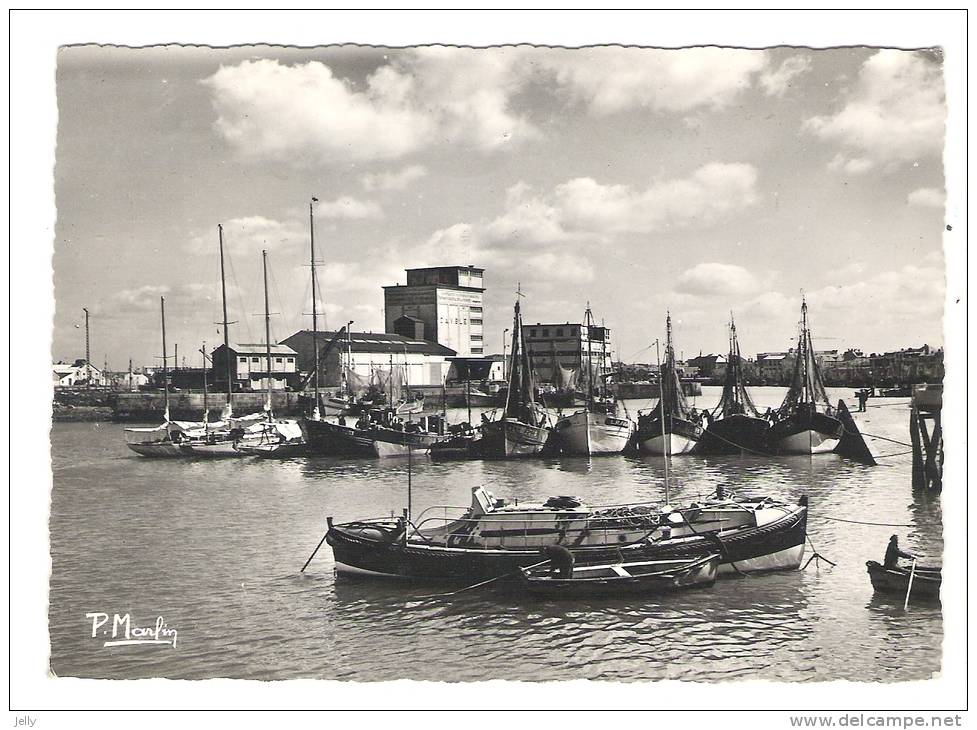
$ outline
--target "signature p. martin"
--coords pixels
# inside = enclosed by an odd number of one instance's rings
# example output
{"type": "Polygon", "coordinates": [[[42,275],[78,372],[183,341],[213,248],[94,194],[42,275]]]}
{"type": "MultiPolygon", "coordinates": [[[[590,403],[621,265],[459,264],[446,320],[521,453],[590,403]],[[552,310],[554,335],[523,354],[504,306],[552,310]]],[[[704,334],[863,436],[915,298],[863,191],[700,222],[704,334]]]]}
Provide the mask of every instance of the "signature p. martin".
{"type": "Polygon", "coordinates": [[[162,616],[157,617],[154,626],[133,626],[129,612],[122,615],[115,613],[111,618],[111,626],[109,614],[100,612],[91,612],[84,615],[92,621],[91,638],[105,637],[103,647],[112,647],[146,645],[162,645],[176,648],[178,629],[168,627],[162,616]]]}

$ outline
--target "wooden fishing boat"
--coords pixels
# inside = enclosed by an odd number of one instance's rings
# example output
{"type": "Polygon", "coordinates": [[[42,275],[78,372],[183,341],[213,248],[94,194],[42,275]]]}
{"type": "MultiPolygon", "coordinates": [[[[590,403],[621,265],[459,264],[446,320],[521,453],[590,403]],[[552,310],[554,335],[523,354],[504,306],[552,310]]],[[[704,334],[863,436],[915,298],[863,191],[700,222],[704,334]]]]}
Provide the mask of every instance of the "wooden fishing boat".
{"type": "Polygon", "coordinates": [[[689,559],[644,560],[576,565],[568,579],[552,575],[548,566],[520,569],[520,576],[525,587],[530,593],[553,598],[606,597],[625,595],[666,593],[679,589],[712,585],[715,581],[721,556],[715,553],[689,559]]]}
{"type": "Polygon", "coordinates": [[[514,317],[512,347],[510,358],[505,405],[500,414],[484,415],[481,427],[482,438],[479,442],[479,454],[489,458],[507,458],[537,455],[547,446],[550,434],[549,415],[535,402],[535,388],[533,380],[533,370],[523,337],[520,304],[517,298],[514,308],[514,317]]]}
{"type": "Polygon", "coordinates": [[[749,453],[765,453],[765,435],[771,425],[770,421],[762,417],[745,387],[741,356],[736,333],[735,322],[731,321],[729,333],[729,352],[722,395],[717,407],[707,414],[708,423],[696,448],[696,453],[726,454],[749,453]]]}
{"type": "Polygon", "coordinates": [[[306,439],[316,453],[384,457],[404,457],[412,454],[425,454],[436,444],[448,438],[440,432],[440,419],[436,416],[427,417],[412,423],[398,423],[391,409],[369,411],[352,425],[338,420],[303,421],[302,426],[306,439]]]}
{"type": "Polygon", "coordinates": [[[644,453],[660,455],[687,454],[692,452],[702,435],[702,426],[694,420],[680,381],[677,369],[672,336],[672,326],[669,312],[666,321],[666,351],[664,364],[659,357],[659,401],[655,408],[639,415],[637,427],[637,442],[639,450],[644,453]]]}
{"type": "Polygon", "coordinates": [[[542,504],[512,503],[498,499],[482,487],[476,487],[470,508],[432,507],[414,520],[383,518],[335,524],[330,516],[326,540],[334,552],[337,571],[355,574],[464,581],[501,576],[539,562],[539,548],[558,542],[572,550],[581,564],[693,558],[718,552],[721,557],[719,572],[745,572],[798,568],[802,559],[806,533],[807,508],[805,499],[794,505],[766,498],[706,500],[677,508],[648,505],[627,505],[592,509],[573,499],[553,498],[542,504]]]}
{"type": "MultiPolygon", "coordinates": [[[[593,455],[622,453],[630,445],[636,426],[630,418],[622,417],[617,414],[616,401],[606,392],[606,381],[601,373],[601,384],[599,392],[595,389],[592,362],[592,357],[587,357],[587,400],[585,409],[562,418],[554,425],[553,434],[561,451],[568,454],[593,455]]],[[[593,332],[592,313],[588,304],[585,316],[587,331],[593,332]]],[[[604,357],[601,361],[603,367],[604,357]]]]}
{"type": "Polygon", "coordinates": [[[798,345],[790,387],[781,406],[773,415],[773,423],[765,435],[766,449],[779,454],[811,454],[830,453],[837,447],[843,434],[843,427],[828,399],[819,368],[816,361],[812,338],[808,324],[806,301],[802,300],[802,316],[799,328],[798,345]]]}
{"type": "Polygon", "coordinates": [[[914,598],[921,599],[939,599],[942,579],[941,568],[937,567],[925,567],[917,565],[913,576],[911,593],[909,587],[911,569],[901,567],[887,568],[875,561],[867,561],[866,566],[873,588],[877,592],[897,594],[905,598],[908,591],[910,600],[914,598]]]}

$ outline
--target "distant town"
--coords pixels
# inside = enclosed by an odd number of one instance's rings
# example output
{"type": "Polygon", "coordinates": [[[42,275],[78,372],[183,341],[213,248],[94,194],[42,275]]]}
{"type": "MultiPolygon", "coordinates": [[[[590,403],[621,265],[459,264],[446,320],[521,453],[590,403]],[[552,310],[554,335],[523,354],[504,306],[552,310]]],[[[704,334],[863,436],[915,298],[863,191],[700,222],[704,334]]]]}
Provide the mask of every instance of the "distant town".
{"type": "MultiPolygon", "coordinates": [[[[396,365],[404,374],[407,387],[436,388],[469,380],[496,382],[505,381],[507,352],[484,354],[483,303],[483,269],[469,265],[408,269],[405,285],[384,286],[385,332],[319,331],[302,330],[268,347],[265,343],[230,342],[209,352],[210,367],[186,367],[177,347],[168,355],[168,386],[175,391],[200,391],[207,385],[214,392],[227,391],[229,372],[234,392],[261,391],[271,385],[272,390],[292,392],[305,390],[315,369],[315,341],[319,352],[320,387],[339,386],[342,366],[365,380],[396,365]]],[[[608,377],[616,383],[656,382],[657,364],[614,361],[610,328],[568,321],[561,323],[525,323],[524,333],[533,368],[541,385],[551,383],[559,369],[583,374],[590,368],[591,377],[608,377]]],[[[816,357],[827,386],[854,387],[888,387],[943,380],[943,349],[925,345],[869,355],[857,349],[816,351],[816,357]]],[[[56,389],[105,389],[115,391],[160,390],[163,386],[163,367],[132,366],[122,371],[99,367],[87,356],[52,364],[53,383],[56,389]]],[[[750,385],[787,386],[795,361],[794,349],[741,358],[742,371],[750,385]]],[[[677,363],[683,378],[705,384],[722,384],[729,361],[728,353],[700,354],[677,363]]],[[[201,359],[195,347],[193,358],[201,359]]]]}

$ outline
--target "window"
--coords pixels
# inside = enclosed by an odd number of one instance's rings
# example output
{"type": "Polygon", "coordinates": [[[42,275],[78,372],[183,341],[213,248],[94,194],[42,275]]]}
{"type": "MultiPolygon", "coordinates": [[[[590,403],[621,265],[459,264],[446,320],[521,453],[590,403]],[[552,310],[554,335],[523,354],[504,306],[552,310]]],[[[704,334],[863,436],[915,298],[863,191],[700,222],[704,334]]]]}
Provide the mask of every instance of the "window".
{"type": "Polygon", "coordinates": [[[481,347],[472,347],[471,349],[471,353],[474,354],[482,354],[483,352],[483,348],[481,347]]]}
{"type": "Polygon", "coordinates": [[[477,313],[481,314],[483,312],[483,308],[480,306],[471,306],[469,310],[473,313],[477,313]]]}
{"type": "Polygon", "coordinates": [[[242,364],[246,364],[247,362],[247,358],[245,357],[241,357],[240,356],[239,361],[242,364]]]}
{"type": "Polygon", "coordinates": [[[294,362],[294,358],[292,357],[287,357],[287,363],[289,364],[293,364],[294,362]]]}
{"type": "Polygon", "coordinates": [[[478,319],[472,318],[470,321],[471,325],[476,326],[480,326],[484,323],[482,319],[478,319]]]}
{"type": "Polygon", "coordinates": [[[563,329],[557,329],[556,332],[556,336],[558,337],[562,337],[564,333],[563,329]]]}
{"type": "Polygon", "coordinates": [[[544,338],[549,336],[549,330],[547,329],[543,329],[542,332],[542,337],[544,337],[544,338]]]}
{"type": "Polygon", "coordinates": [[[278,364],[282,364],[283,362],[283,358],[281,357],[276,357],[276,363],[278,364]]]}
{"type": "Polygon", "coordinates": [[[260,362],[260,358],[258,357],[252,357],[250,361],[254,364],[256,364],[260,362]]]}
{"type": "Polygon", "coordinates": [[[535,329],[531,329],[530,332],[530,337],[535,338],[537,335],[537,330],[535,329]]]}
{"type": "Polygon", "coordinates": [[[482,335],[475,334],[471,334],[470,339],[473,341],[482,341],[483,339],[482,335]]]}

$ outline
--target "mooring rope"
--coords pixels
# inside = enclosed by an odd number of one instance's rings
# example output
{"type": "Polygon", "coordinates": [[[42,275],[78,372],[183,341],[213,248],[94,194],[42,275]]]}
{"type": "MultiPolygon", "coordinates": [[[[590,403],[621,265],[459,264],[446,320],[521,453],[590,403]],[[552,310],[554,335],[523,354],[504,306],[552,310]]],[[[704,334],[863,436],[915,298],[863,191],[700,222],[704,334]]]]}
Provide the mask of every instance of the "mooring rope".
{"type": "Polygon", "coordinates": [[[852,520],[822,515],[809,515],[809,519],[819,519],[838,522],[872,526],[899,527],[916,527],[912,524],[890,523],[873,522],[869,521],[852,520]]]}

